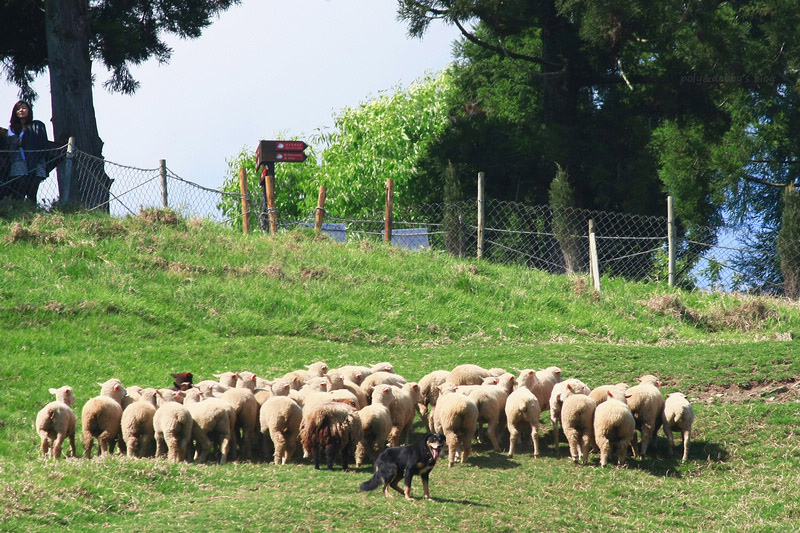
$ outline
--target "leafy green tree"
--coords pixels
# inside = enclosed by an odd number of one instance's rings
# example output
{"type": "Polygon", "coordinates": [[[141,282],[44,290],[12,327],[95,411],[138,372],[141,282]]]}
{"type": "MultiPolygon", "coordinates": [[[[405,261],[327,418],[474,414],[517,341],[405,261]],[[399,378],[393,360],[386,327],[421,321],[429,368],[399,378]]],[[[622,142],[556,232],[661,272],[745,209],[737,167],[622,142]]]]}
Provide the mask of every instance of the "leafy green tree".
{"type": "MultiPolygon", "coordinates": [[[[103,84],[107,89],[132,95],[139,85],[130,72],[130,65],[139,64],[153,57],[163,64],[170,59],[171,50],[162,39],[162,34],[169,33],[185,38],[197,38],[214,17],[240,0],[45,0],[40,2],[12,0],[0,4],[0,59],[7,79],[18,86],[22,97],[32,100],[37,96],[30,85],[37,75],[49,69],[54,137],[60,140],[75,136],[77,149],[101,159],[103,143],[99,135],[93,103],[93,86],[92,61],[97,60],[111,71],[111,77],[103,84]]],[[[61,190],[62,202],[73,198],[91,208],[107,203],[111,179],[100,169],[95,169],[97,184],[86,175],[80,174],[70,188],[68,199],[66,190],[61,190]]]]}
{"type": "MultiPolygon", "coordinates": [[[[276,164],[276,209],[281,219],[308,218],[316,206],[320,186],[327,186],[326,211],[337,218],[370,218],[383,211],[386,179],[393,178],[395,186],[395,207],[399,212],[417,204],[441,200],[443,194],[442,169],[423,168],[422,162],[429,157],[430,148],[447,123],[447,102],[452,89],[451,77],[447,69],[435,75],[427,75],[413,83],[407,88],[388,91],[354,108],[347,107],[335,114],[333,130],[309,137],[311,156],[303,163],[276,164]]],[[[239,193],[238,169],[241,165],[247,168],[250,191],[258,190],[254,152],[245,150],[230,161],[223,190],[239,193]]],[[[220,205],[227,216],[235,219],[242,210],[234,201],[220,205]]]]}

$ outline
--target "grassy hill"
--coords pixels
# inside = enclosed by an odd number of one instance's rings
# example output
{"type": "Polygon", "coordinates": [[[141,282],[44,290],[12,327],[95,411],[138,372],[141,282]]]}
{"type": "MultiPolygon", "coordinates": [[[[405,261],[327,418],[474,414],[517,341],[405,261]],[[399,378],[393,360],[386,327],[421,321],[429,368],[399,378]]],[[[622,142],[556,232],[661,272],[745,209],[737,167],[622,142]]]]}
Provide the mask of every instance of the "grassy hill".
{"type": "MultiPolygon", "coordinates": [[[[796,383],[800,370],[796,337],[800,332],[800,310],[795,303],[764,298],[687,292],[605,278],[601,294],[589,288],[585,277],[567,277],[451,257],[437,252],[409,252],[368,240],[341,245],[309,232],[244,236],[207,222],[180,219],[169,211],[147,211],[123,220],[80,214],[32,214],[0,210],[0,494],[2,531],[52,530],[53,525],[76,530],[205,526],[285,530],[466,528],[473,530],[561,529],[565,530],[678,529],[739,530],[778,528],[800,517],[794,490],[800,477],[797,437],[800,427],[796,383]],[[250,370],[268,379],[319,360],[334,366],[390,361],[409,380],[465,362],[510,369],[560,366],[565,377],[578,377],[592,386],[636,379],[640,374],[655,373],[664,380],[664,392],[680,390],[692,398],[697,416],[689,463],[683,465],[668,458],[662,433],[659,458],[631,461],[631,468],[599,470],[595,456],[590,467],[576,467],[553,451],[550,421],[543,423],[543,456],[535,460],[524,454],[511,459],[480,444],[467,465],[436,466],[431,483],[434,501],[406,502],[356,490],[372,469],[316,471],[304,460],[282,468],[262,463],[191,465],[122,458],[47,462],[40,459],[33,424],[37,410],[51,399],[47,387],[73,385],[80,406],[99,391],[97,383],[116,376],[126,385],[169,386],[171,372],[192,371],[198,380],[226,370],[250,370]]],[[[421,484],[415,479],[414,493],[421,496],[421,484]]]]}

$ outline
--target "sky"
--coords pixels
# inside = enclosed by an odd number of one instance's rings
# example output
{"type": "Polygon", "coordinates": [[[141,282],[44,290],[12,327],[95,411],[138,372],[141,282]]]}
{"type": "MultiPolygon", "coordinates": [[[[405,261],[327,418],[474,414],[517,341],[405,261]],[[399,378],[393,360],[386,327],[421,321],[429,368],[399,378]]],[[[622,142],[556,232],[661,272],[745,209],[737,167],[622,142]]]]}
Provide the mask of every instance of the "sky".
{"type": "MultiPolygon", "coordinates": [[[[408,37],[405,24],[396,17],[397,0],[242,0],[241,4],[220,14],[198,39],[182,40],[169,36],[164,40],[174,49],[170,63],[160,65],[154,60],[131,68],[141,86],[133,96],[108,93],[101,85],[109,76],[98,62],[92,67],[95,77],[94,104],[106,161],[139,168],[156,168],[164,158],[170,171],[182,178],[213,189],[221,187],[228,166],[226,160],[236,156],[244,146],[253,151],[259,140],[292,137],[305,138],[319,129],[332,129],[334,115],[346,106],[352,107],[444,68],[452,59],[452,44],[458,37],[458,29],[435,20],[422,39],[408,37]]],[[[33,84],[40,97],[34,102],[34,117],[43,121],[52,140],[49,80],[46,72],[33,84]]],[[[2,78],[0,82],[0,125],[5,126],[19,90],[2,78]]]]}

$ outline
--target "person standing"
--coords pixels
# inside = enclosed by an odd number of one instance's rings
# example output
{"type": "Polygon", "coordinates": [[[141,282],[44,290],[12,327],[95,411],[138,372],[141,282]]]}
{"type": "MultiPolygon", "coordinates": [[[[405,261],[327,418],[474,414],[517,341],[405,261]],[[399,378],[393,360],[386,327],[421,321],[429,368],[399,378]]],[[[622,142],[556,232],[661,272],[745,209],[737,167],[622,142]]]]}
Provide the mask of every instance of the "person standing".
{"type": "Polygon", "coordinates": [[[16,199],[27,200],[36,205],[39,185],[46,177],[45,163],[47,155],[48,141],[45,127],[42,122],[34,119],[31,105],[27,101],[21,100],[13,105],[10,123],[9,140],[7,144],[13,150],[11,156],[11,165],[7,182],[4,187],[7,195],[16,199]]]}

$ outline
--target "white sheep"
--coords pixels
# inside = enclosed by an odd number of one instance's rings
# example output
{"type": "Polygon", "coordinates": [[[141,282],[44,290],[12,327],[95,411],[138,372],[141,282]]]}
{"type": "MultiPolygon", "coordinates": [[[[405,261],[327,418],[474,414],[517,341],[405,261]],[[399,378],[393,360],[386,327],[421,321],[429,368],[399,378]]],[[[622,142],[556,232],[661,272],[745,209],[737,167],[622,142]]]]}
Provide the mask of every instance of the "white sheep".
{"type": "Polygon", "coordinates": [[[629,388],[627,384],[623,382],[612,385],[601,385],[594,389],[592,389],[589,395],[595,401],[598,406],[609,398],[609,392],[615,397],[620,398],[620,394],[622,395],[622,399],[624,402],[624,392],[629,388]]]}
{"type": "Polygon", "coordinates": [[[86,458],[91,460],[94,439],[97,438],[99,453],[103,455],[112,453],[117,439],[120,433],[120,424],[123,410],[122,402],[126,395],[126,391],[119,379],[113,378],[101,384],[101,395],[90,399],[84,404],[81,415],[83,440],[86,458]]]}
{"type": "Polygon", "coordinates": [[[434,414],[434,425],[436,433],[443,433],[446,438],[449,452],[448,463],[451,468],[457,460],[464,464],[471,451],[471,442],[477,429],[478,407],[472,399],[462,394],[452,392],[448,386],[452,384],[446,383],[440,386],[440,394],[434,414]]]}
{"type": "Polygon", "coordinates": [[[687,461],[694,417],[693,409],[690,403],[682,393],[678,392],[667,394],[662,413],[662,419],[664,432],[667,439],[669,454],[674,455],[674,443],[673,430],[677,430],[681,432],[681,438],[683,447],[682,463],[687,461]]]}
{"type": "Polygon", "coordinates": [[[474,364],[462,364],[453,368],[447,378],[447,381],[455,385],[479,385],[483,382],[484,378],[488,377],[492,375],[489,370],[474,364]]]}
{"type": "MultiPolygon", "coordinates": [[[[486,426],[486,433],[494,450],[498,451],[500,447],[498,438],[505,414],[505,406],[508,395],[505,389],[494,384],[474,386],[458,386],[456,392],[469,396],[477,405],[479,414],[476,431],[480,442],[484,442],[482,434],[482,427],[485,422],[486,426]]],[[[496,378],[491,382],[496,383],[496,378]]]]}
{"type": "Polygon", "coordinates": [[[567,387],[570,387],[570,393],[575,393],[589,395],[591,390],[583,382],[575,378],[571,378],[565,381],[556,383],[553,388],[548,402],[550,411],[550,418],[553,426],[554,442],[554,446],[558,455],[559,451],[559,429],[561,418],[561,412],[563,401],[563,394],[567,387]]]}
{"type": "Polygon", "coordinates": [[[49,387],[49,392],[55,396],[56,400],[48,403],[37,414],[35,428],[41,439],[41,452],[45,458],[60,458],[64,440],[69,439],[72,458],[76,456],[75,437],[76,417],[71,407],[76,401],[72,387],[68,386],[63,386],[57,389],[49,387]]]}
{"type": "Polygon", "coordinates": [[[123,410],[121,421],[122,438],[127,448],[127,457],[144,457],[153,453],[151,446],[154,441],[154,426],[153,421],[156,410],[156,389],[148,388],[142,390],[139,395],[139,399],[135,401],[123,410]]]}
{"type": "Polygon", "coordinates": [[[292,388],[298,389],[310,379],[316,377],[321,377],[326,375],[329,369],[327,364],[321,361],[306,366],[306,370],[298,370],[290,371],[282,377],[291,383],[292,388]]]}
{"type": "Polygon", "coordinates": [[[371,367],[352,365],[347,365],[336,369],[339,372],[346,378],[359,386],[365,378],[372,373],[371,367]]]}
{"type": "Polygon", "coordinates": [[[259,406],[251,389],[247,388],[235,388],[226,390],[219,398],[227,402],[233,407],[235,414],[234,432],[232,436],[232,442],[235,446],[234,458],[248,460],[252,459],[252,451],[259,422],[259,406]]]}
{"type": "Polygon", "coordinates": [[[154,438],[156,442],[156,457],[162,457],[166,454],[170,462],[180,462],[186,459],[188,446],[191,440],[194,423],[191,413],[183,404],[173,400],[167,400],[159,393],[158,403],[159,405],[153,417],[154,438]]]}
{"type": "Polygon", "coordinates": [[[635,435],[635,421],[630,409],[624,401],[624,391],[618,388],[606,391],[606,399],[596,406],[593,425],[595,441],[600,453],[600,466],[605,467],[608,462],[609,455],[616,453],[618,466],[624,466],[626,461],[626,452],[635,435]]]}
{"type": "Polygon", "coordinates": [[[243,388],[248,389],[254,393],[256,388],[257,382],[257,377],[255,373],[247,371],[241,371],[236,374],[236,388],[243,388]]]}
{"type": "Polygon", "coordinates": [[[538,385],[538,379],[536,376],[536,372],[532,369],[524,369],[519,371],[519,375],[516,381],[516,388],[520,388],[522,387],[526,388],[532,392],[534,392],[538,385]]]}
{"type": "Polygon", "coordinates": [[[637,449],[636,437],[632,443],[633,454],[644,458],[650,445],[655,448],[657,432],[661,424],[664,405],[664,399],[658,387],[661,383],[654,376],[646,375],[641,377],[639,384],[628,389],[625,394],[627,403],[636,421],[636,428],[641,434],[641,447],[637,449]]]}
{"type": "Polygon", "coordinates": [[[231,371],[227,371],[220,374],[213,374],[213,376],[217,378],[219,384],[229,388],[235,388],[237,380],[236,373],[231,371]]]}
{"type": "Polygon", "coordinates": [[[191,389],[186,392],[184,403],[188,409],[194,421],[192,437],[196,445],[194,460],[201,463],[205,461],[212,445],[211,437],[219,445],[220,459],[220,464],[225,464],[228,457],[232,437],[235,432],[235,424],[236,416],[234,408],[226,401],[216,398],[203,399],[201,393],[196,389],[191,389]]]}
{"type": "Polygon", "coordinates": [[[371,403],[358,411],[362,429],[362,434],[355,451],[355,461],[357,467],[361,467],[367,457],[373,461],[385,448],[389,434],[392,428],[392,418],[390,412],[390,406],[394,399],[394,392],[399,389],[388,385],[374,387],[371,403]]]}
{"type": "Polygon", "coordinates": [[[363,380],[360,386],[365,396],[369,400],[371,398],[374,387],[381,384],[386,384],[400,387],[406,383],[406,380],[401,376],[397,374],[383,371],[378,371],[372,373],[363,380]]]}
{"type": "Polygon", "coordinates": [[[539,457],[539,420],[541,412],[537,397],[526,387],[520,387],[510,393],[504,406],[507,426],[509,433],[509,457],[513,457],[517,443],[520,439],[522,432],[529,430],[533,446],[533,457],[539,457]]]}
{"type": "Polygon", "coordinates": [[[423,400],[418,406],[419,413],[425,426],[429,431],[433,432],[433,413],[439,394],[439,386],[444,383],[449,375],[450,371],[444,370],[434,370],[421,378],[418,383],[423,400]]]}
{"type": "Polygon", "coordinates": [[[581,462],[587,464],[589,451],[594,442],[594,428],[593,421],[596,404],[588,395],[573,391],[571,386],[567,385],[561,395],[563,401],[561,409],[561,425],[569,443],[570,449],[570,455],[574,463],[581,462]]]}
{"type": "Polygon", "coordinates": [[[394,367],[391,363],[387,362],[382,362],[371,365],[370,369],[372,373],[379,372],[395,373],[394,367]]]}
{"type": "Polygon", "coordinates": [[[422,399],[418,384],[414,382],[409,382],[404,384],[394,392],[394,398],[389,408],[390,413],[392,420],[392,428],[389,435],[389,445],[393,446],[408,445],[411,432],[416,411],[416,406],[422,399]]]}
{"type": "Polygon", "coordinates": [[[268,399],[261,407],[259,415],[261,432],[265,444],[264,448],[267,448],[266,444],[268,440],[272,442],[274,465],[285,464],[290,461],[294,454],[302,419],[302,410],[296,402],[287,396],[275,395],[268,399]]]}
{"type": "Polygon", "coordinates": [[[542,370],[536,371],[536,384],[532,387],[532,392],[536,395],[543,412],[549,409],[549,402],[553,388],[557,383],[561,382],[561,371],[559,367],[552,366],[542,370]]]}

